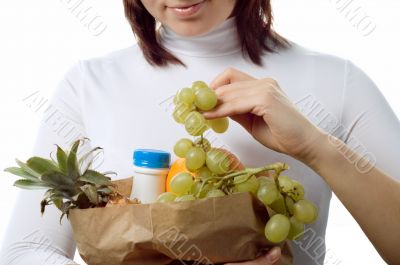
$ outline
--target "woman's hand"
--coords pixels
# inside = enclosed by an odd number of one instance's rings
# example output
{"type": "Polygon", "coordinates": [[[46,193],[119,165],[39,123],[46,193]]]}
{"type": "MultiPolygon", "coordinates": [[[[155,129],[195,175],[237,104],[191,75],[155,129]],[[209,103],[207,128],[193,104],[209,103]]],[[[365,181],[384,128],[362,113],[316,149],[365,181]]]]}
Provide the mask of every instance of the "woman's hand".
{"type": "Polygon", "coordinates": [[[303,161],[309,159],[311,150],[316,139],[322,135],[321,131],[304,117],[288,99],[275,80],[269,78],[261,79],[256,79],[246,74],[234,69],[228,69],[221,74],[211,83],[210,87],[214,89],[219,99],[219,105],[214,111],[203,113],[207,119],[211,119],[228,116],[239,123],[258,141],[265,146],[279,152],[284,153],[303,161]]]}
{"type": "Polygon", "coordinates": [[[281,251],[279,247],[275,247],[272,249],[266,254],[252,261],[243,262],[239,263],[227,263],[224,265],[276,265],[279,260],[281,256],[281,251]]]}

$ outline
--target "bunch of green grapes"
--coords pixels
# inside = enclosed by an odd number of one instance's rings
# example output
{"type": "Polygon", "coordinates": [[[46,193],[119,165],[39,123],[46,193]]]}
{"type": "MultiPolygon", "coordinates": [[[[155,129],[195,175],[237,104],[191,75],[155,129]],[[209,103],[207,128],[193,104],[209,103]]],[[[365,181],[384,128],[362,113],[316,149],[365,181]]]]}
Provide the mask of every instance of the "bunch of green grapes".
{"type": "Polygon", "coordinates": [[[174,100],[175,107],[173,113],[173,117],[177,123],[183,124],[189,135],[194,136],[199,136],[201,135],[210,128],[217,133],[223,133],[228,129],[229,121],[227,117],[211,120],[206,120],[200,112],[213,110],[217,105],[217,96],[214,91],[208,85],[201,81],[198,81],[193,83],[192,87],[182,89],[175,95],[174,100]]]}
{"type": "Polygon", "coordinates": [[[287,239],[292,240],[298,239],[303,233],[305,224],[313,223],[318,215],[317,207],[311,202],[304,198],[304,187],[298,182],[280,174],[289,167],[283,163],[277,163],[258,168],[250,168],[240,169],[232,163],[237,162],[229,153],[221,149],[213,148],[203,134],[210,128],[218,133],[224,133],[228,128],[229,123],[227,118],[212,120],[206,120],[201,112],[214,109],[217,105],[217,95],[204,82],[198,81],[193,83],[192,88],[185,88],[179,91],[174,99],[175,109],[172,117],[179,123],[184,124],[186,131],[192,136],[198,137],[193,140],[186,138],[181,139],[174,145],[174,153],[181,158],[185,158],[187,168],[191,173],[179,173],[172,178],[170,184],[172,192],[167,192],[160,195],[157,201],[162,202],[185,201],[214,197],[220,197],[241,192],[250,192],[274,213],[265,226],[265,235],[268,240],[274,243],[278,243],[287,239]],[[268,173],[269,177],[264,176],[256,177],[263,173],[268,173]]]}
{"type": "Polygon", "coordinates": [[[259,177],[260,186],[257,192],[257,198],[276,213],[268,221],[265,228],[265,234],[268,240],[272,242],[277,243],[284,241],[285,239],[294,240],[299,239],[303,233],[305,224],[311,224],[318,218],[318,210],[315,204],[304,198],[305,193],[304,188],[299,182],[292,179],[287,176],[282,176],[276,173],[273,178],[263,177],[259,177]]]}

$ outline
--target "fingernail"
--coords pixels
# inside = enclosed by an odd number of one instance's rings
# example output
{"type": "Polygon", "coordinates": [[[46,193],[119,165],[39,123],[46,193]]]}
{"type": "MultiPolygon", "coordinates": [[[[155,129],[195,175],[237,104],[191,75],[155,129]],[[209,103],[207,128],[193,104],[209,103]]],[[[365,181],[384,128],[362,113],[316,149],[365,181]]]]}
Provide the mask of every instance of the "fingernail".
{"type": "Polygon", "coordinates": [[[281,254],[280,248],[276,247],[274,248],[268,253],[267,257],[268,261],[272,263],[277,261],[280,258],[281,254]]]}

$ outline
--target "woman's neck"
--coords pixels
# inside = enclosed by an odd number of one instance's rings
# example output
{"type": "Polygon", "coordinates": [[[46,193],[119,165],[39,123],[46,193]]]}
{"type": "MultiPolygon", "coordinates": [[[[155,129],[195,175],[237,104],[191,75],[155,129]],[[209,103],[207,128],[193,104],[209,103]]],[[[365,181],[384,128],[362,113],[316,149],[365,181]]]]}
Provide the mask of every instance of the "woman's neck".
{"type": "Polygon", "coordinates": [[[194,57],[213,57],[231,54],[241,51],[241,48],[235,24],[235,18],[229,18],[216,28],[205,34],[193,37],[186,37],[178,35],[168,27],[164,26],[160,27],[160,36],[161,44],[168,50],[175,54],[179,54],[194,57]]]}

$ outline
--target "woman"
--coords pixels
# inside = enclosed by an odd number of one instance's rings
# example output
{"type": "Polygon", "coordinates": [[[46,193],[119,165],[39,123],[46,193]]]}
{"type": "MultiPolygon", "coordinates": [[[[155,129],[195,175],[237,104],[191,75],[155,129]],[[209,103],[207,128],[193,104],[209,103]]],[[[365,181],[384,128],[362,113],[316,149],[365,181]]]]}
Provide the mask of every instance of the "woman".
{"type": "MultiPolygon", "coordinates": [[[[391,264],[399,264],[400,255],[395,246],[400,245],[400,168],[395,160],[400,154],[400,126],[398,120],[372,81],[359,69],[348,61],[310,51],[287,41],[273,31],[270,0],[246,0],[124,0],[127,17],[138,40],[138,45],[102,57],[81,62],[71,69],[56,90],[51,106],[59,111],[61,118],[73,122],[76,138],[82,134],[90,138],[92,145],[105,147],[105,156],[101,168],[116,170],[121,178],[131,175],[130,159],[132,150],[139,147],[170,150],[174,142],[184,133],[181,127],[173,123],[162,102],[175,93],[177,89],[189,85],[196,80],[213,81],[209,84],[216,91],[220,103],[216,110],[205,114],[208,119],[227,116],[238,122],[232,124],[228,133],[218,137],[219,143],[232,151],[247,165],[254,166],[282,160],[291,166],[290,175],[304,184],[309,199],[317,203],[320,210],[318,222],[310,226],[313,236],[308,242],[293,243],[295,265],[322,264],[325,252],[324,238],[332,190],[355,218],[384,260],[391,264]],[[155,30],[157,20],[163,25],[159,30],[155,30]]],[[[6,241],[4,256],[9,264],[66,264],[76,251],[68,223],[58,224],[59,213],[53,209],[40,218],[36,207],[42,193],[23,192],[18,201],[6,241]]],[[[47,156],[56,142],[63,146],[70,135],[54,129],[45,117],[36,145],[35,154],[47,156]]],[[[264,256],[242,264],[278,264],[280,251],[277,247],[264,256]]]]}

